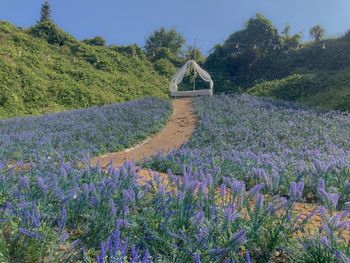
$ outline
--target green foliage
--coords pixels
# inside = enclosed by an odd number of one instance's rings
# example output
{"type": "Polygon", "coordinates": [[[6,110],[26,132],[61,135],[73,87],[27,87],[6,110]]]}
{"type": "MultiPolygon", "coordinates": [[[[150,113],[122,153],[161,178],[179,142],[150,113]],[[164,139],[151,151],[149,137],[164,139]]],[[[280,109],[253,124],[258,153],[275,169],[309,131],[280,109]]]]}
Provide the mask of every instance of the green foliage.
{"type": "Polygon", "coordinates": [[[45,39],[49,44],[61,46],[66,45],[70,43],[76,42],[73,37],[68,34],[59,28],[57,25],[50,21],[44,21],[29,29],[28,33],[35,37],[42,38],[40,39],[45,39]]]}
{"type": "Polygon", "coordinates": [[[160,74],[165,76],[169,78],[173,76],[174,73],[175,75],[176,69],[176,68],[169,60],[165,59],[159,59],[154,63],[156,71],[160,74]]]}
{"type": "Polygon", "coordinates": [[[41,11],[41,16],[39,21],[40,23],[45,22],[50,22],[51,20],[51,9],[48,1],[45,1],[42,6],[41,11]]]}
{"type": "Polygon", "coordinates": [[[106,41],[103,37],[99,36],[96,36],[96,37],[89,39],[87,39],[83,40],[83,42],[89,45],[98,46],[106,46],[106,41]]]}
{"type": "Polygon", "coordinates": [[[298,74],[294,74],[282,79],[279,79],[271,81],[266,81],[259,83],[252,88],[248,90],[248,93],[252,95],[265,96],[270,96],[279,99],[290,100],[295,101],[299,99],[305,98],[309,95],[313,94],[321,89],[324,85],[324,81],[321,75],[313,74],[304,74],[306,75],[298,74]]]}
{"type": "Polygon", "coordinates": [[[259,68],[260,62],[273,57],[280,51],[275,49],[275,46],[282,46],[282,41],[276,29],[269,20],[260,14],[257,14],[254,18],[250,19],[243,30],[234,33],[225,41],[223,45],[218,45],[214,47],[213,51],[207,59],[205,65],[209,72],[214,72],[214,79],[219,89],[215,89],[220,92],[223,80],[228,80],[238,85],[247,85],[256,77],[253,75],[261,75],[265,70],[265,68],[259,68]],[[251,75],[246,73],[248,72],[255,72],[251,75]]]}
{"type": "Polygon", "coordinates": [[[314,40],[318,42],[319,41],[323,40],[325,37],[325,30],[319,25],[315,25],[317,26],[312,27],[309,32],[310,37],[314,39],[314,40]]]}
{"type": "Polygon", "coordinates": [[[146,40],[145,48],[147,56],[153,61],[164,58],[169,59],[170,61],[175,59],[178,55],[185,42],[184,37],[174,29],[168,30],[162,27],[151,34],[146,40]]]}
{"type": "Polygon", "coordinates": [[[203,65],[205,61],[206,58],[205,57],[198,48],[194,48],[193,46],[188,46],[186,52],[185,50],[184,56],[186,61],[191,60],[195,60],[199,65],[203,65]]]}
{"type": "Polygon", "coordinates": [[[270,96],[275,98],[302,102],[312,106],[318,106],[323,108],[341,110],[350,110],[350,93],[348,84],[350,81],[350,68],[345,68],[344,70],[320,71],[311,72],[304,74],[297,73],[283,78],[270,81],[263,81],[248,89],[248,94],[259,96],[270,96]]]}
{"type": "Polygon", "coordinates": [[[0,22],[0,79],[0,117],[7,117],[36,114],[113,103],[148,96],[156,96],[167,97],[167,79],[156,72],[153,65],[148,61],[140,48],[135,46],[125,47],[116,49],[98,46],[92,46],[78,41],[51,22],[41,23],[27,30],[21,30],[6,22],[0,22]]]}
{"type": "Polygon", "coordinates": [[[311,30],[313,38],[317,41],[301,44],[301,33],[290,35],[290,25],[286,25],[280,35],[270,21],[259,14],[248,21],[245,28],[232,34],[222,45],[216,45],[204,64],[206,69],[212,74],[215,84],[215,91],[218,93],[222,91],[229,92],[243,92],[247,91],[251,94],[269,96],[284,99],[304,102],[308,104],[342,110],[350,110],[350,100],[349,89],[346,83],[350,78],[349,70],[350,66],[350,34],[346,33],[343,37],[324,40],[324,30],[318,25],[311,30]]]}
{"type": "Polygon", "coordinates": [[[123,46],[121,46],[111,45],[109,48],[119,53],[121,53],[127,56],[128,57],[137,57],[141,59],[146,60],[146,56],[143,50],[138,45],[134,44],[133,45],[123,46]]]}

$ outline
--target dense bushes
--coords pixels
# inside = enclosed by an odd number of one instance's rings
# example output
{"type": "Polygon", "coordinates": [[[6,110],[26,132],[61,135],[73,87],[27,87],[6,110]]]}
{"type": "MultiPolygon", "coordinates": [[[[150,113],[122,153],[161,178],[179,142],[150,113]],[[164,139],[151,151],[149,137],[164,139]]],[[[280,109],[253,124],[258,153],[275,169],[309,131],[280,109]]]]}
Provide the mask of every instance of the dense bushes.
{"type": "Polygon", "coordinates": [[[50,21],[46,21],[38,24],[35,26],[29,29],[29,34],[46,40],[49,44],[61,46],[65,45],[69,43],[73,43],[77,41],[72,37],[66,33],[55,25],[54,23],[50,21]]]}
{"type": "Polygon", "coordinates": [[[265,96],[270,96],[279,99],[290,100],[294,101],[305,98],[321,90],[324,85],[325,84],[321,75],[315,74],[309,73],[311,74],[294,74],[282,79],[275,80],[271,81],[264,81],[256,85],[252,88],[248,90],[248,93],[252,95],[265,96]]]}
{"type": "Polygon", "coordinates": [[[344,37],[300,44],[300,35],[289,35],[290,25],[286,27],[280,34],[268,19],[259,14],[247,22],[245,28],[232,34],[222,45],[216,45],[206,61],[205,66],[215,79],[215,92],[243,92],[249,89],[251,94],[272,96],[289,100],[297,100],[311,104],[325,106],[324,101],[328,100],[327,105],[333,109],[350,110],[349,104],[348,89],[345,84],[340,84],[344,78],[349,79],[350,57],[350,45],[348,33],[344,37]],[[326,97],[333,94],[337,94],[337,96],[326,97]]]}
{"type": "Polygon", "coordinates": [[[112,48],[90,45],[78,41],[60,29],[53,22],[44,22],[37,25],[28,30],[19,29],[7,22],[0,22],[0,117],[8,117],[22,115],[34,114],[107,104],[147,96],[158,96],[167,97],[167,79],[156,72],[153,65],[146,58],[142,50],[136,46],[112,48]]]}
{"type": "Polygon", "coordinates": [[[270,81],[261,81],[248,90],[247,92],[252,95],[263,96],[269,96],[280,99],[290,100],[302,102],[311,105],[331,109],[346,110],[350,110],[349,84],[350,80],[349,68],[341,70],[316,71],[303,74],[297,73],[284,78],[270,81]]]}
{"type": "Polygon", "coordinates": [[[83,40],[84,43],[95,46],[106,46],[106,41],[103,37],[99,36],[89,39],[87,39],[83,40]]]}

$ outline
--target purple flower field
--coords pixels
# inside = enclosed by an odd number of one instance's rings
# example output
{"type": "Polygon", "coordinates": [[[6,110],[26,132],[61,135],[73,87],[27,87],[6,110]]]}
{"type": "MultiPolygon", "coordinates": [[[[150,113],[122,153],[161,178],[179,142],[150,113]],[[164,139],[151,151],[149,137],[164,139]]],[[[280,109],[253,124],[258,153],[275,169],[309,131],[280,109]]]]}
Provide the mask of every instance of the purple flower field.
{"type": "Polygon", "coordinates": [[[56,158],[62,155],[72,158],[82,153],[94,156],[108,152],[118,151],[122,149],[130,147],[160,130],[166,122],[171,111],[171,105],[168,101],[158,98],[145,98],[128,102],[98,107],[70,111],[59,113],[45,115],[37,117],[25,117],[0,120],[0,161],[7,161],[16,160],[21,161],[34,160],[41,157],[48,158],[46,157],[56,158]]]}
{"type": "Polygon", "coordinates": [[[194,135],[186,145],[166,156],[158,155],[146,164],[158,171],[165,171],[169,169],[181,175],[183,164],[190,165],[193,169],[210,170],[219,168],[221,177],[228,176],[244,181],[249,187],[261,183],[265,184],[264,192],[272,194],[287,194],[291,181],[302,181],[305,185],[304,197],[309,201],[315,202],[324,200],[324,195],[320,196],[317,185],[322,179],[326,189],[339,196],[338,208],[344,207],[346,202],[350,201],[350,113],[330,112],[314,110],[291,103],[241,95],[235,96],[217,96],[210,98],[197,98],[194,102],[199,118],[199,125],[194,135]]]}
{"type": "Polygon", "coordinates": [[[165,182],[155,173],[153,181],[140,185],[135,164],[127,163],[118,170],[110,166],[108,170],[91,166],[88,157],[75,160],[37,158],[28,169],[9,168],[5,164],[0,166],[0,262],[197,262],[349,262],[350,210],[348,194],[349,166],[349,131],[350,119],[348,114],[333,112],[319,112],[290,104],[244,96],[221,96],[210,98],[197,98],[194,103],[199,116],[199,127],[187,145],[167,156],[157,156],[146,163],[159,171],[168,169],[169,182],[165,182]],[[295,210],[296,205],[303,202],[318,202],[313,211],[305,217],[295,210]],[[309,222],[315,214],[321,218],[319,224],[309,228],[309,222]]]}

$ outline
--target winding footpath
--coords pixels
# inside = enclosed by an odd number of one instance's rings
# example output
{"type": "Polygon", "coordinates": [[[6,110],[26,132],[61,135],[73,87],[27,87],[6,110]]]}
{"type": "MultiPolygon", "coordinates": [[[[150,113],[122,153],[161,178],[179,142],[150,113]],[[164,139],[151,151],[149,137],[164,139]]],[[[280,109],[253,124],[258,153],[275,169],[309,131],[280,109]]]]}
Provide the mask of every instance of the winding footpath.
{"type": "MultiPolygon", "coordinates": [[[[132,148],[120,152],[110,153],[93,158],[91,162],[93,166],[99,163],[104,169],[112,162],[115,167],[120,167],[127,161],[136,162],[152,156],[160,152],[167,153],[172,150],[180,147],[187,142],[195,130],[197,122],[197,118],[191,98],[173,99],[173,111],[165,127],[158,133],[132,148]]],[[[145,184],[151,182],[154,178],[155,175],[159,176],[167,185],[168,175],[163,173],[159,173],[151,170],[137,168],[137,173],[139,177],[139,184],[145,184]]],[[[316,204],[297,203],[294,209],[297,214],[301,215],[301,220],[307,217],[317,206],[316,204]]],[[[307,227],[311,230],[317,229],[321,223],[321,218],[319,212],[310,218],[308,222],[307,227]]]]}
{"type": "Polygon", "coordinates": [[[160,152],[166,153],[176,148],[178,148],[186,142],[191,136],[196,128],[197,120],[197,116],[196,116],[192,101],[190,98],[173,99],[173,111],[165,127],[157,134],[132,148],[119,152],[111,153],[93,158],[91,162],[93,165],[99,163],[103,167],[107,167],[112,162],[115,167],[120,167],[127,161],[136,162],[152,156],[160,152]]]}

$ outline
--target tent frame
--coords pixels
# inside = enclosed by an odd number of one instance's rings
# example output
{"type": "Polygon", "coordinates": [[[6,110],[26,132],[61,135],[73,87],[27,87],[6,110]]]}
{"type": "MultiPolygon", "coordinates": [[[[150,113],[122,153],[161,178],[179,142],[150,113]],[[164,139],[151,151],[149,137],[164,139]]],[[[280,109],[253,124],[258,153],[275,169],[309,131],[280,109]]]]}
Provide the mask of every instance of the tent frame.
{"type": "Polygon", "coordinates": [[[190,60],[178,70],[171,80],[169,85],[169,89],[172,97],[184,97],[205,96],[212,96],[213,94],[213,90],[214,84],[209,73],[200,67],[194,60],[190,60]],[[178,85],[182,82],[188,68],[188,67],[192,67],[199,76],[205,81],[209,83],[210,87],[211,88],[207,89],[195,90],[195,86],[194,85],[194,90],[190,91],[178,91],[178,85]]]}

